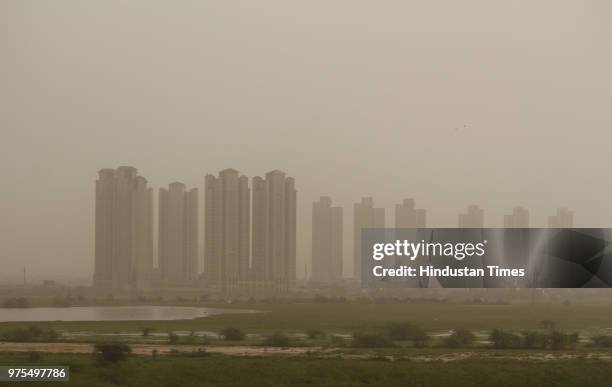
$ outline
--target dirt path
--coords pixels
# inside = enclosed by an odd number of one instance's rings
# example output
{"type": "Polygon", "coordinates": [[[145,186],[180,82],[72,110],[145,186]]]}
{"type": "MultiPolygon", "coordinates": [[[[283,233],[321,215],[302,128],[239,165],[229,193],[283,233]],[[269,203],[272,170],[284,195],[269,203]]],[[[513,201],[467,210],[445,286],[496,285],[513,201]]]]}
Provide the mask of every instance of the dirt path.
{"type": "MultiPolygon", "coordinates": [[[[173,351],[184,352],[189,352],[203,350],[208,352],[239,356],[266,356],[270,355],[293,356],[303,355],[309,352],[322,350],[318,347],[294,347],[288,348],[266,347],[236,346],[210,346],[186,345],[148,344],[129,344],[132,349],[132,353],[142,355],[151,355],[153,350],[157,350],[158,354],[165,354],[173,351]]],[[[28,352],[33,351],[55,353],[93,353],[94,344],[86,343],[16,343],[0,342],[0,352],[28,352]]]]}
{"type": "MultiPolygon", "coordinates": [[[[371,359],[377,356],[371,353],[349,354],[338,352],[338,349],[326,349],[319,347],[295,347],[289,348],[242,346],[210,346],[186,345],[152,344],[131,344],[132,353],[140,355],[151,355],[154,350],[159,354],[167,354],[174,351],[183,352],[189,352],[203,350],[207,352],[235,356],[286,356],[290,357],[312,355],[322,358],[362,359],[371,359]]],[[[591,352],[587,353],[581,352],[572,353],[564,352],[531,352],[502,354],[484,350],[482,351],[472,351],[396,357],[392,356],[384,356],[387,360],[391,361],[408,359],[412,361],[427,362],[435,361],[450,362],[474,358],[479,359],[500,359],[534,361],[548,361],[582,359],[593,359],[605,361],[612,361],[612,352],[591,352]]],[[[87,354],[93,352],[94,345],[89,343],[14,343],[0,342],[0,352],[29,352],[33,351],[55,353],[78,353],[87,354]]]]}

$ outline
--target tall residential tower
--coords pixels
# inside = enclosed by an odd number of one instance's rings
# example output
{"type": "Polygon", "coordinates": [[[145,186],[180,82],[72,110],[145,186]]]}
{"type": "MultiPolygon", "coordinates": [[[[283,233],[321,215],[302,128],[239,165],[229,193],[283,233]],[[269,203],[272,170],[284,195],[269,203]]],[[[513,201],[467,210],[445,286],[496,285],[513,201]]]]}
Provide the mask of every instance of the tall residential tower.
{"type": "Polygon", "coordinates": [[[225,169],[219,173],[218,177],[208,174],[205,178],[205,261],[204,272],[207,283],[228,292],[240,286],[241,282],[246,281],[249,276],[250,238],[250,192],[248,184],[248,177],[240,175],[238,171],[233,169],[225,169]]]}
{"type": "Polygon", "coordinates": [[[477,205],[469,205],[467,211],[467,212],[463,214],[459,214],[458,219],[458,228],[484,228],[484,210],[477,205]]]}
{"type": "Polygon", "coordinates": [[[354,278],[361,279],[361,235],[362,229],[369,228],[385,228],[385,208],[375,208],[373,199],[370,197],[364,197],[360,203],[354,203],[354,227],[353,231],[354,235],[354,253],[353,266],[354,278]]]}
{"type": "Polygon", "coordinates": [[[143,176],[138,176],[136,167],[122,166],[115,170],[111,169],[103,169],[99,171],[99,177],[96,183],[95,236],[95,260],[94,287],[109,290],[126,290],[143,289],[149,287],[152,268],[153,254],[153,190],[147,187],[147,181],[143,176]]]}
{"type": "Polygon", "coordinates": [[[272,290],[279,291],[288,290],[294,286],[296,274],[296,192],[294,179],[286,176],[284,172],[274,170],[266,174],[265,179],[258,177],[253,178],[253,209],[252,228],[253,232],[252,249],[252,264],[253,278],[256,282],[268,284],[272,290]]]}
{"type": "Polygon", "coordinates": [[[319,201],[313,203],[312,210],[312,273],[311,280],[314,282],[331,282],[342,280],[343,260],[343,211],[342,207],[332,207],[332,201],[330,197],[321,197],[319,201]]]}
{"type": "Polygon", "coordinates": [[[504,215],[504,228],[529,228],[529,212],[526,208],[519,206],[513,208],[512,214],[504,215]]]}
{"type": "Polygon", "coordinates": [[[159,192],[159,222],[158,255],[160,273],[162,282],[166,285],[188,285],[197,278],[198,270],[198,190],[194,188],[187,191],[185,185],[178,182],[171,183],[168,189],[161,188],[159,192]]]}
{"type": "Polygon", "coordinates": [[[574,221],[574,213],[564,206],[563,208],[558,208],[556,214],[548,217],[548,228],[572,228],[574,221]]]}
{"type": "Polygon", "coordinates": [[[401,204],[396,204],[395,209],[395,228],[408,228],[412,229],[417,228],[426,228],[426,209],[416,209],[414,199],[404,199],[401,204]]]}

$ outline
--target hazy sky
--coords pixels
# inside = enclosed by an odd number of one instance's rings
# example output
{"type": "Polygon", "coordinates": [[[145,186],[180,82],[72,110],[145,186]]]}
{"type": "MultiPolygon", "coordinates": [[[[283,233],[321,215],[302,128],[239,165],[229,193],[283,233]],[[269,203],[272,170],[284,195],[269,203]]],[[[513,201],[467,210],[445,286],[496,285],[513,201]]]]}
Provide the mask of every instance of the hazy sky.
{"type": "MultiPolygon", "coordinates": [[[[608,1],[490,1],[359,1],[353,0],[265,1],[45,1],[1,0],[0,11],[0,279],[17,276],[25,264],[32,276],[90,277],[93,270],[94,183],[99,168],[133,164],[156,190],[176,180],[202,188],[204,175],[232,166],[250,177],[278,168],[296,178],[298,193],[298,275],[310,257],[311,202],[321,195],[331,195],[335,203],[345,207],[345,238],[352,234],[352,203],[369,194],[388,209],[387,222],[392,225],[391,207],[405,197],[415,197],[419,206],[427,207],[430,226],[455,226],[457,213],[473,202],[486,208],[486,225],[499,227],[502,215],[518,204],[531,208],[533,226],[545,226],[545,218],[561,205],[576,211],[576,226],[612,226],[612,4],[608,1]]],[[[351,271],[349,240],[345,241],[345,273],[351,271]]]]}

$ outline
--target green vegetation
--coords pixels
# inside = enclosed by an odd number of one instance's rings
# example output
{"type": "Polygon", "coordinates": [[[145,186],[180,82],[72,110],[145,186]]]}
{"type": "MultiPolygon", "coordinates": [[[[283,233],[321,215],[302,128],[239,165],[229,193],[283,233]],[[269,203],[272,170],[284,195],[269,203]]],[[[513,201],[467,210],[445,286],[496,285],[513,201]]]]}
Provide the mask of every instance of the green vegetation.
{"type": "Polygon", "coordinates": [[[14,328],[6,330],[0,332],[0,341],[19,342],[49,342],[56,341],[60,336],[58,332],[52,329],[46,329],[35,326],[31,326],[26,328],[14,328]]]}
{"type": "Polygon", "coordinates": [[[8,308],[27,308],[30,306],[29,302],[26,298],[20,297],[19,298],[15,298],[7,299],[3,302],[3,307],[8,308]]]}
{"type": "Polygon", "coordinates": [[[311,329],[306,332],[307,336],[310,340],[315,340],[324,338],[326,336],[325,332],[319,329],[311,329]]]}
{"type": "Polygon", "coordinates": [[[407,322],[402,322],[400,323],[395,323],[388,326],[386,330],[386,334],[389,340],[400,341],[412,341],[415,347],[421,348],[426,346],[430,338],[424,329],[414,324],[407,322]]]}
{"type": "Polygon", "coordinates": [[[266,338],[263,342],[262,345],[266,346],[277,347],[287,347],[291,346],[291,339],[285,334],[280,332],[276,332],[266,338]]]}
{"type": "Polygon", "coordinates": [[[608,348],[612,348],[612,336],[606,336],[601,335],[591,338],[591,346],[595,347],[608,348]]]}
{"type": "Polygon", "coordinates": [[[521,334],[505,331],[501,329],[494,329],[490,335],[490,340],[493,344],[493,347],[497,349],[514,349],[518,348],[535,349],[533,348],[558,350],[565,349],[575,349],[579,338],[578,333],[567,334],[559,331],[543,332],[538,332],[526,331],[521,334]]]}
{"type": "Polygon", "coordinates": [[[131,351],[130,347],[124,343],[118,343],[110,342],[108,343],[99,343],[95,344],[94,349],[94,354],[97,359],[99,364],[104,364],[115,363],[119,361],[124,360],[131,351]]]}
{"type": "Polygon", "coordinates": [[[395,323],[388,326],[386,332],[388,337],[392,340],[412,340],[414,336],[423,331],[423,329],[411,323],[405,322],[400,323],[395,323]]]}
{"type": "Polygon", "coordinates": [[[246,337],[245,333],[241,330],[237,328],[230,327],[223,329],[220,333],[220,335],[227,341],[243,341],[246,337]]]}
{"type": "MultiPolygon", "coordinates": [[[[300,303],[279,302],[275,303],[240,303],[226,304],[212,303],[199,306],[222,308],[257,309],[263,313],[217,315],[208,317],[189,320],[161,321],[147,321],[146,325],[157,332],[180,331],[207,331],[218,332],[227,327],[234,327],[249,333],[271,334],[276,331],[291,333],[306,332],[312,328],[333,334],[338,333],[351,334],[356,331],[366,331],[372,329],[379,329],[394,323],[409,321],[429,332],[434,331],[450,330],[459,327],[467,327],[474,331],[498,328],[517,331],[528,329],[538,329],[542,320],[548,319],[556,322],[555,329],[563,331],[585,330],[611,327],[612,309],[609,305],[574,303],[566,307],[560,303],[542,303],[534,306],[526,303],[502,305],[493,304],[431,303],[327,303],[301,302],[300,303]]],[[[143,321],[48,321],[45,326],[59,331],[80,332],[141,332],[143,321]]],[[[0,324],[0,330],[16,327],[24,327],[23,323],[7,322],[0,324]]]]}
{"type": "Polygon", "coordinates": [[[149,337],[150,334],[153,329],[148,327],[144,327],[143,329],[142,327],[142,336],[145,337],[149,337]]]}
{"type": "Polygon", "coordinates": [[[179,342],[179,336],[173,332],[169,332],[168,335],[168,343],[171,344],[178,344],[179,342]]]}
{"type": "Polygon", "coordinates": [[[546,320],[542,320],[540,323],[541,328],[544,329],[553,330],[555,327],[555,323],[554,321],[549,319],[544,319],[546,320]]]}
{"type": "Polygon", "coordinates": [[[352,346],[359,348],[378,348],[393,347],[396,345],[388,337],[387,335],[380,333],[356,332],[353,336],[352,346]]]}
{"type": "Polygon", "coordinates": [[[453,330],[452,334],[448,337],[443,340],[443,344],[447,347],[452,348],[462,348],[470,345],[474,342],[476,338],[473,332],[470,331],[470,330],[463,328],[453,330]]]}
{"type": "Polygon", "coordinates": [[[524,348],[531,349],[541,348],[541,349],[550,347],[550,342],[551,336],[545,332],[531,331],[524,331],[523,334],[523,344],[524,348]]]}
{"type": "Polygon", "coordinates": [[[347,345],[347,341],[344,337],[337,335],[334,335],[330,336],[329,341],[330,346],[334,347],[339,348],[345,347],[347,345]]]}
{"type": "MultiPolygon", "coordinates": [[[[580,360],[527,361],[503,359],[480,359],[445,362],[435,361],[429,362],[357,360],[303,358],[276,358],[228,357],[195,352],[190,354],[159,356],[155,359],[148,356],[128,356],[125,360],[100,367],[92,355],[71,355],[49,354],[40,359],[39,365],[66,365],[70,367],[71,381],[61,385],[90,387],[133,386],[250,386],[256,385],[279,386],[321,385],[326,386],[350,385],[355,386],[416,386],[465,387],[489,385],[502,387],[513,386],[606,386],[612,383],[612,367],[606,362],[585,359],[580,360]]],[[[24,365],[28,360],[28,354],[0,354],[0,365],[24,365]]],[[[40,382],[20,382],[20,386],[40,386],[40,382]]]]}

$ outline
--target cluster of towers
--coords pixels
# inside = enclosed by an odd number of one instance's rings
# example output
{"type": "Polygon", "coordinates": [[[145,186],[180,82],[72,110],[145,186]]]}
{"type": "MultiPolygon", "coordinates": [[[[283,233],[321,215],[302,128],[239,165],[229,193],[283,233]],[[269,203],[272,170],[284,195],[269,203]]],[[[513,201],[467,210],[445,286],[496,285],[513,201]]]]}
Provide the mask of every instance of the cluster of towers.
{"type": "MultiPolygon", "coordinates": [[[[312,242],[312,270],[311,281],[321,283],[337,281],[342,279],[343,267],[343,211],[341,207],[333,207],[331,198],[322,196],[318,202],[313,203],[312,242]]],[[[385,208],[375,206],[373,198],[365,196],[359,203],[355,203],[353,209],[353,278],[361,278],[361,230],[368,228],[385,228],[385,208]]],[[[415,201],[411,199],[404,199],[402,203],[395,206],[395,228],[421,228],[426,227],[426,210],[415,208],[415,201]]]]}
{"type": "Polygon", "coordinates": [[[204,276],[208,284],[229,292],[242,288],[281,291],[289,290],[295,282],[296,238],[296,192],[294,179],[286,176],[284,172],[276,170],[266,173],[265,178],[254,177],[250,189],[247,176],[242,176],[235,169],[227,169],[220,172],[219,176],[207,175],[205,179],[205,241],[204,276]]]}
{"type": "MultiPolygon", "coordinates": [[[[293,288],[296,278],[296,192],[294,179],[277,170],[269,172],[263,177],[254,177],[249,186],[249,178],[232,169],[224,169],[217,176],[206,174],[204,186],[204,266],[202,272],[199,267],[199,192],[197,188],[188,189],[183,183],[175,182],[159,190],[157,241],[157,268],[154,268],[154,231],[153,190],[134,167],[124,166],[116,169],[102,169],[96,182],[95,257],[94,287],[115,290],[143,290],[153,286],[175,287],[195,285],[197,281],[226,293],[242,290],[250,291],[283,292],[293,288]]],[[[324,196],[312,205],[312,261],[310,281],[317,283],[332,283],[343,279],[343,208],[333,205],[330,197],[324,196]]],[[[375,206],[370,196],[353,205],[353,278],[361,278],[361,229],[385,227],[385,208],[375,206]]],[[[414,199],[404,199],[395,209],[395,228],[423,228],[427,226],[427,210],[416,208],[414,199]]],[[[484,209],[472,204],[457,217],[459,228],[484,228],[484,209]]],[[[504,228],[529,228],[529,210],[516,206],[503,220],[504,228]]],[[[560,208],[555,215],[548,217],[548,226],[554,228],[569,228],[573,226],[573,213],[566,208],[560,208]]]]}
{"type": "MultiPolygon", "coordinates": [[[[157,268],[153,269],[153,191],[132,166],[101,170],[96,184],[95,263],[94,286],[104,289],[118,290],[147,289],[153,285],[168,286],[193,285],[199,278],[199,194],[196,188],[188,190],[184,184],[176,182],[159,190],[157,268]]],[[[217,176],[205,175],[204,261],[203,280],[206,285],[228,292],[240,289],[257,289],[281,291],[291,288],[295,281],[296,235],[296,193],[294,179],[277,170],[266,173],[265,178],[254,177],[250,189],[249,179],[233,169],[225,169],[217,176]]]]}
{"type": "MultiPolygon", "coordinates": [[[[343,242],[343,207],[333,207],[331,198],[322,196],[318,202],[313,203],[312,246],[312,268],[310,280],[317,283],[333,282],[341,279],[343,270],[343,254],[342,250],[343,242]]],[[[361,279],[361,229],[386,227],[384,208],[375,206],[374,201],[371,197],[365,197],[358,203],[354,203],[353,214],[353,278],[361,279]]],[[[404,199],[401,204],[395,204],[395,228],[427,228],[426,210],[417,208],[414,199],[404,199]]],[[[466,212],[458,215],[458,228],[483,228],[485,215],[483,209],[476,205],[469,205],[466,212]]],[[[518,206],[513,208],[512,213],[504,216],[503,221],[504,228],[530,228],[530,214],[526,208],[518,206]]],[[[573,228],[573,212],[566,208],[559,208],[555,215],[548,217],[548,228],[573,228]]]]}

